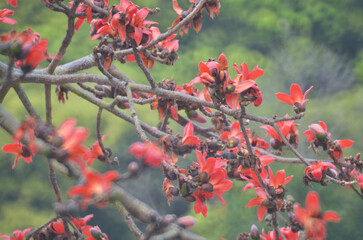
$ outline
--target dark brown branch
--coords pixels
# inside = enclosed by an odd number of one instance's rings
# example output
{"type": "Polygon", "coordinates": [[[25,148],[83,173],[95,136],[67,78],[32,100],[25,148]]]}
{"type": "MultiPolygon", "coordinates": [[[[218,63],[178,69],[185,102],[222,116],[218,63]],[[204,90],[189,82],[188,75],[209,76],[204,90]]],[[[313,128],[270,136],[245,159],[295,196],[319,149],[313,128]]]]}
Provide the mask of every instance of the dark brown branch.
{"type": "Polygon", "coordinates": [[[137,64],[139,67],[143,72],[150,84],[153,89],[158,87],[157,86],[156,83],[146,66],[144,65],[143,60],[142,60],[140,55],[139,55],[136,47],[133,47],[133,51],[137,64]]]}

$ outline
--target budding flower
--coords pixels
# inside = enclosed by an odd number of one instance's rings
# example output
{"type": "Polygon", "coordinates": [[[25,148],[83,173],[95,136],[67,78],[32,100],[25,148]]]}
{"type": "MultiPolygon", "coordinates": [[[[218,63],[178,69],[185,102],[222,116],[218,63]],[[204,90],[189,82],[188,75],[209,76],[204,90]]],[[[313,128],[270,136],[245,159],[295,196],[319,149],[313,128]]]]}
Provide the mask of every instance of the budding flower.
{"type": "Polygon", "coordinates": [[[197,222],[196,218],[195,218],[191,216],[186,216],[182,217],[178,219],[177,219],[176,223],[183,228],[189,228],[195,225],[197,222]]]}
{"type": "Polygon", "coordinates": [[[209,193],[213,192],[213,185],[209,183],[206,183],[202,185],[201,188],[203,191],[209,193]]]}
{"type": "Polygon", "coordinates": [[[260,234],[258,229],[256,225],[254,223],[251,227],[250,236],[252,240],[259,240],[260,238],[260,234]]]}
{"type": "Polygon", "coordinates": [[[321,125],[317,124],[312,124],[308,127],[310,131],[310,132],[316,136],[316,138],[317,138],[321,141],[325,140],[328,135],[326,131],[323,129],[321,125]]]}

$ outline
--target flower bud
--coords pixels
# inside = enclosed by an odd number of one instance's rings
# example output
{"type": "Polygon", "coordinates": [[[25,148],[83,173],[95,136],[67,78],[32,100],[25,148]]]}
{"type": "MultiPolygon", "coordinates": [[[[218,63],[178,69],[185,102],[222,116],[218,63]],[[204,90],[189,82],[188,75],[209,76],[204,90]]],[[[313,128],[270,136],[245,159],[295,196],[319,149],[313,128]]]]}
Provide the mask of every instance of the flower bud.
{"type": "Polygon", "coordinates": [[[179,218],[176,222],[180,227],[185,228],[189,228],[195,225],[197,222],[196,218],[195,218],[191,216],[186,216],[179,218]]]}
{"type": "Polygon", "coordinates": [[[259,240],[260,238],[260,234],[258,229],[256,225],[254,223],[251,227],[250,236],[252,240],[259,240]]]}
{"type": "Polygon", "coordinates": [[[302,104],[298,102],[294,103],[293,107],[294,111],[298,114],[302,112],[305,112],[305,104],[302,104]]]}
{"type": "Polygon", "coordinates": [[[270,144],[273,149],[280,149],[282,145],[282,143],[278,140],[274,139],[270,139],[270,144]]]}
{"type": "Polygon", "coordinates": [[[199,174],[199,178],[200,182],[205,183],[207,183],[209,181],[209,177],[207,173],[206,172],[202,172],[199,174]]]}
{"type": "Polygon", "coordinates": [[[294,196],[289,195],[286,197],[286,201],[289,203],[293,204],[295,201],[296,200],[292,197],[294,196]]]}
{"type": "Polygon", "coordinates": [[[209,183],[206,183],[201,186],[202,191],[209,193],[213,192],[213,185],[209,183]]]}
{"type": "Polygon", "coordinates": [[[231,139],[230,137],[229,144],[229,148],[231,148],[235,147],[239,144],[239,140],[236,138],[232,137],[231,139]]]}
{"type": "Polygon", "coordinates": [[[92,228],[89,230],[91,235],[96,239],[98,240],[102,240],[103,238],[103,233],[99,230],[95,228],[92,228]]]}
{"type": "Polygon", "coordinates": [[[316,124],[312,124],[308,127],[310,131],[313,134],[321,141],[325,140],[327,136],[327,132],[320,126],[322,125],[316,124]]]}
{"type": "Polygon", "coordinates": [[[133,174],[137,174],[138,170],[139,172],[139,167],[137,163],[133,161],[131,162],[130,162],[128,166],[128,170],[133,174]]]}
{"type": "Polygon", "coordinates": [[[188,195],[189,195],[190,191],[189,187],[188,187],[187,183],[183,183],[180,190],[181,196],[184,197],[188,195]]]}

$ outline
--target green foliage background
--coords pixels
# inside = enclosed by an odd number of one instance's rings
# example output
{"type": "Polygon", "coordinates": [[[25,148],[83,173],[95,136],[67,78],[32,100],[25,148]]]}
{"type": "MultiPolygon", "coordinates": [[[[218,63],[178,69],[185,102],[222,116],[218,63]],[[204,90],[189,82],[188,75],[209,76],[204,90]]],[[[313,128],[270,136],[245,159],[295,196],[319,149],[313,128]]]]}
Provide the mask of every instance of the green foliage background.
{"type": "MultiPolygon", "coordinates": [[[[353,148],[344,152],[348,155],[361,151],[363,144],[362,106],[363,96],[363,2],[359,0],[328,0],[314,1],[284,0],[280,1],[270,0],[251,1],[243,0],[221,0],[222,8],[219,16],[212,20],[207,16],[203,16],[201,33],[197,34],[192,30],[188,35],[180,39],[179,59],[173,67],[156,64],[152,70],[153,76],[159,81],[165,78],[173,78],[180,84],[188,82],[198,74],[198,63],[225,53],[231,68],[233,62],[240,64],[245,60],[251,69],[257,64],[265,70],[265,75],[257,81],[264,95],[264,102],[259,108],[247,107],[250,113],[266,116],[292,114],[292,109],[276,100],[274,92],[287,92],[291,83],[297,82],[306,88],[314,84],[305,118],[299,122],[301,135],[308,125],[319,120],[325,121],[336,139],[352,138],[355,142],[353,148]]],[[[40,226],[54,216],[52,205],[55,200],[48,178],[46,159],[37,156],[29,166],[21,160],[15,170],[10,170],[14,156],[0,152],[0,233],[10,234],[13,230],[40,226]]],[[[256,209],[244,207],[254,195],[253,190],[241,192],[245,183],[235,182],[232,190],[224,194],[228,207],[224,207],[218,200],[208,203],[208,217],[197,216],[199,222],[193,230],[211,239],[235,239],[238,233],[249,231],[251,223],[257,223],[256,209]]],[[[361,200],[352,192],[334,185],[323,188],[314,185],[314,189],[320,193],[323,210],[336,210],[342,217],[341,225],[328,224],[329,239],[341,239],[345,237],[358,240],[363,234],[361,213],[363,209],[361,200]]],[[[20,1],[13,17],[19,24],[12,26],[0,24],[0,32],[5,33],[14,28],[20,31],[30,27],[49,40],[49,53],[56,53],[66,30],[66,18],[62,14],[49,11],[37,0],[20,1]]],[[[192,206],[178,199],[169,207],[166,200],[161,194],[162,179],[158,170],[149,170],[138,179],[124,185],[136,196],[147,202],[162,213],[193,214],[192,206]],[[146,188],[142,186],[144,182],[151,183],[146,188]]],[[[131,159],[127,152],[128,145],[139,140],[132,126],[105,112],[101,131],[108,135],[105,143],[110,146],[120,161],[120,171],[124,170],[131,159]]],[[[96,108],[71,93],[68,102],[62,106],[53,98],[54,123],[56,127],[68,117],[76,117],[80,125],[90,128],[89,146],[95,141],[96,108]]],[[[95,208],[88,209],[86,214],[92,212],[96,218],[89,224],[98,224],[113,239],[133,239],[115,210],[110,206],[105,213],[95,208]]],[[[89,27],[85,23],[75,35],[62,63],[68,62],[90,54],[97,43],[89,40],[89,27]]],[[[140,6],[160,7],[162,12],[150,18],[159,22],[160,31],[165,31],[176,17],[171,0],[140,0],[134,2],[140,6]]],[[[304,167],[299,165],[289,166],[274,164],[274,170],[285,168],[288,175],[294,175],[292,182],[287,185],[288,192],[304,205],[306,193],[311,190],[303,185],[301,180],[304,167]]],[[[44,95],[42,86],[26,83],[25,88],[40,115],[44,116],[44,95]]],[[[27,114],[13,91],[4,100],[4,106],[20,120],[27,114]]],[[[120,70],[137,82],[145,84],[146,80],[134,63],[117,64],[120,70]]],[[[138,112],[142,121],[156,125],[158,113],[149,111],[147,107],[139,107],[138,112]]],[[[74,182],[60,176],[59,180],[64,196],[74,182]]],[[[306,150],[305,138],[301,136],[299,149],[304,155],[313,157],[312,150],[306,150]]],[[[0,146],[12,141],[9,135],[0,129],[0,146]]],[[[179,4],[186,10],[190,1],[178,0],[179,4]]],[[[251,124],[262,136],[266,133],[258,129],[258,125],[251,124]]],[[[12,8],[2,1],[0,8],[12,8]]],[[[109,168],[98,163],[99,168],[105,170],[109,168]]],[[[262,222],[258,227],[268,229],[262,222]]],[[[323,152],[319,158],[327,159],[323,152]]],[[[175,132],[183,133],[178,127],[175,132]]],[[[110,4],[119,2],[110,0],[110,4]]],[[[187,161],[195,160],[191,157],[187,161]]]]}

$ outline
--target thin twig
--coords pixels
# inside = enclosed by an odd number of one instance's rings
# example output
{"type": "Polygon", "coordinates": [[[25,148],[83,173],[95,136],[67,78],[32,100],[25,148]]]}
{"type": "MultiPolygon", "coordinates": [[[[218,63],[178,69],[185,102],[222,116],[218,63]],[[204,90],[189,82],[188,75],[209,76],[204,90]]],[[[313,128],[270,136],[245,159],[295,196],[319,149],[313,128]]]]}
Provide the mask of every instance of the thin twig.
{"type": "Polygon", "coordinates": [[[55,221],[60,217],[58,216],[57,216],[53,218],[41,226],[32,231],[27,234],[26,240],[29,240],[31,237],[42,229],[46,227],[51,223],[55,221]]]}
{"type": "Polygon", "coordinates": [[[129,102],[131,114],[131,116],[133,119],[136,130],[140,137],[143,142],[145,142],[149,141],[148,137],[145,134],[145,133],[141,127],[140,122],[140,121],[138,118],[133,100],[131,89],[127,86],[125,90],[126,90],[126,92],[129,102]]]}
{"type": "Polygon", "coordinates": [[[141,57],[138,53],[137,49],[134,45],[133,48],[133,52],[137,63],[139,67],[144,73],[152,88],[157,88],[157,85],[155,81],[149,71],[145,66],[141,57]]]}
{"type": "Polygon", "coordinates": [[[51,183],[57,199],[57,202],[62,203],[62,199],[60,189],[58,185],[56,176],[52,164],[48,158],[49,172],[49,178],[51,183]]]}
{"type": "Polygon", "coordinates": [[[308,166],[311,164],[307,161],[305,159],[295,148],[291,145],[285,137],[276,123],[274,123],[273,126],[276,131],[282,140],[285,144],[302,162],[308,166]]]}

